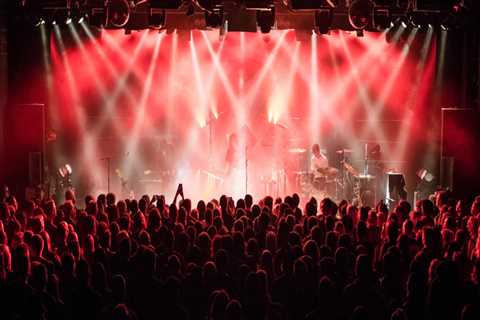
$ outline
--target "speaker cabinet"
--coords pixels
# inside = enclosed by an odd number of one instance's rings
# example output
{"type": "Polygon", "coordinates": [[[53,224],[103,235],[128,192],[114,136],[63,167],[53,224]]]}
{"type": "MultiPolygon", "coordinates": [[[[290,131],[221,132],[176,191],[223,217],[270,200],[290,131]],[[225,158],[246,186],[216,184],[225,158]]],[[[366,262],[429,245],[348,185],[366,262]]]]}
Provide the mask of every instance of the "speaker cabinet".
{"type": "Polygon", "coordinates": [[[6,182],[15,194],[19,195],[24,193],[26,187],[38,187],[42,185],[44,181],[44,160],[45,138],[45,108],[43,104],[20,104],[12,106],[6,110],[5,127],[4,137],[5,137],[6,182]]]}

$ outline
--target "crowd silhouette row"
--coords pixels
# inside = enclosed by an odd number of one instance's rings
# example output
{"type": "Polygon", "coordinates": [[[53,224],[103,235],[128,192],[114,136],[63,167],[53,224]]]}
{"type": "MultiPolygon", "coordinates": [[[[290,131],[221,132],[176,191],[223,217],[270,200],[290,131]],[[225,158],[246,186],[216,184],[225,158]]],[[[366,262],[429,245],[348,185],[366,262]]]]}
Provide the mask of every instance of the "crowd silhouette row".
{"type": "Polygon", "coordinates": [[[194,206],[189,199],[175,199],[170,205],[163,196],[118,200],[113,193],[77,200],[73,192],[67,191],[61,204],[51,199],[32,200],[18,203],[14,196],[7,193],[0,196],[0,309],[2,319],[140,319],[262,320],[267,319],[303,320],[324,319],[384,319],[407,320],[434,319],[477,319],[480,299],[480,196],[471,202],[455,201],[448,192],[439,192],[432,198],[419,201],[413,207],[403,200],[390,210],[381,202],[374,208],[353,206],[344,200],[338,204],[327,198],[318,201],[313,198],[301,205],[298,194],[276,199],[268,196],[256,201],[249,195],[235,201],[226,196],[208,202],[200,201],[194,206]]]}

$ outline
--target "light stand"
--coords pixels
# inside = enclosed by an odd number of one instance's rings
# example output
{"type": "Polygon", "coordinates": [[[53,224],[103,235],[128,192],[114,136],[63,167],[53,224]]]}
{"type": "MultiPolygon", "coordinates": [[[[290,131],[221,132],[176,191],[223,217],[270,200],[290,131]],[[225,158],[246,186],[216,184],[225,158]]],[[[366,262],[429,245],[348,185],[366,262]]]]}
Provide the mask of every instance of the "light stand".
{"type": "Polygon", "coordinates": [[[100,159],[101,161],[105,161],[106,163],[107,182],[107,193],[110,193],[110,173],[111,159],[113,158],[109,157],[105,157],[100,159]]]}

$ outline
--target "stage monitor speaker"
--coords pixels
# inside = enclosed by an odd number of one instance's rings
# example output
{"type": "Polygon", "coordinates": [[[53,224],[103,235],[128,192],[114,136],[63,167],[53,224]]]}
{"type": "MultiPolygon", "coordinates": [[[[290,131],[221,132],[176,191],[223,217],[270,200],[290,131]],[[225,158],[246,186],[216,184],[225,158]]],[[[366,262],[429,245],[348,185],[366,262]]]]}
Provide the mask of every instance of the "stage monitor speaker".
{"type": "Polygon", "coordinates": [[[480,193],[480,168],[478,164],[478,155],[480,148],[480,113],[474,109],[443,108],[441,116],[440,175],[440,182],[442,187],[450,189],[456,195],[460,197],[470,197],[480,193]]]}
{"type": "Polygon", "coordinates": [[[5,125],[6,175],[6,181],[14,193],[19,195],[24,193],[26,187],[37,187],[42,185],[44,181],[44,167],[45,131],[45,108],[43,104],[22,104],[12,106],[6,109],[5,125]]]}

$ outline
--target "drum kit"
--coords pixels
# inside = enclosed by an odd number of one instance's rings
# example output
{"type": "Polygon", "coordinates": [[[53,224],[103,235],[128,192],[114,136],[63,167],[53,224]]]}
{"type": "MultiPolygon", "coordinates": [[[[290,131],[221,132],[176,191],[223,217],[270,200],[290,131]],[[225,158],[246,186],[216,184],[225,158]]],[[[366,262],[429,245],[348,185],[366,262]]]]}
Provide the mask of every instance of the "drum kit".
{"type": "MultiPolygon", "coordinates": [[[[329,166],[324,168],[320,168],[312,172],[306,171],[295,171],[295,183],[302,196],[307,198],[313,196],[320,198],[328,197],[337,199],[341,197],[342,178],[341,178],[343,171],[333,167],[329,166]]],[[[308,150],[301,148],[293,148],[289,150],[289,154],[295,154],[304,159],[301,155],[305,154],[308,150]]],[[[356,170],[350,166],[353,171],[356,170]]],[[[349,152],[351,150],[345,150],[349,152]]]]}
{"type": "MultiPolygon", "coordinates": [[[[370,190],[375,194],[376,176],[368,174],[362,174],[348,161],[346,156],[354,152],[350,149],[343,149],[335,151],[341,158],[338,169],[331,166],[315,170],[315,172],[303,171],[295,171],[295,183],[302,196],[307,198],[313,196],[320,198],[328,197],[339,200],[342,199],[357,199],[361,200],[361,195],[366,190],[370,190]]],[[[288,150],[290,153],[297,154],[305,153],[306,149],[297,148],[288,150]]]]}

